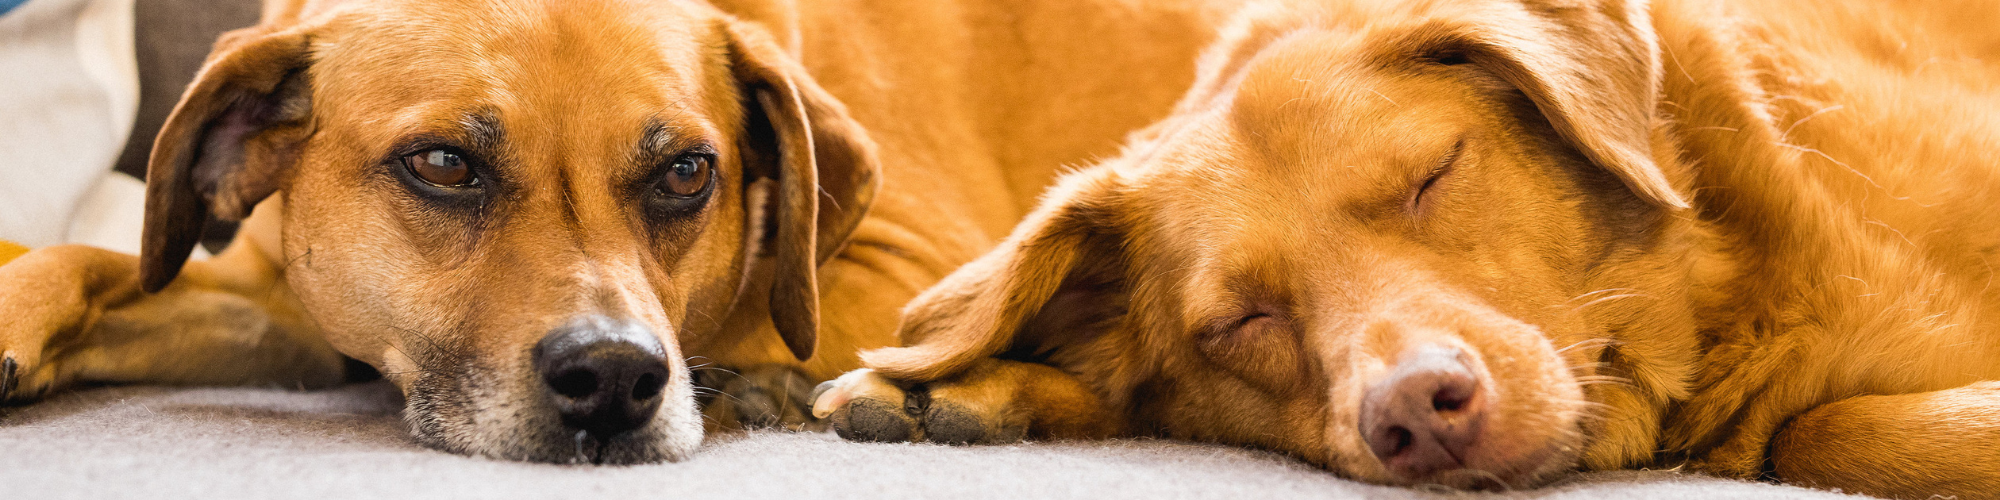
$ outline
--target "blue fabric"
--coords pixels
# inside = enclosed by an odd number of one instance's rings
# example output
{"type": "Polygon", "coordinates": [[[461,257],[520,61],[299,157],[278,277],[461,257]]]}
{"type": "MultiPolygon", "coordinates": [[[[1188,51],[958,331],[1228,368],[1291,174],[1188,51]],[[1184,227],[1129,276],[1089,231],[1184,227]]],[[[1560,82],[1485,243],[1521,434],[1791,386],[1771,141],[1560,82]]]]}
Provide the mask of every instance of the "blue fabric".
{"type": "Polygon", "coordinates": [[[3,16],[15,8],[25,3],[28,0],[0,0],[0,16],[3,16]]]}

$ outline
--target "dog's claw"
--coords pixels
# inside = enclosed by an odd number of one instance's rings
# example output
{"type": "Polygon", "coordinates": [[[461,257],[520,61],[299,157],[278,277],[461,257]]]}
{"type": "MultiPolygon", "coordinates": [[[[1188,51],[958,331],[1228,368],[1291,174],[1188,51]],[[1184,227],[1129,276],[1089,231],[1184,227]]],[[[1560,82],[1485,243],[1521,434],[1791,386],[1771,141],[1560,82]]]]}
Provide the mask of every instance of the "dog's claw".
{"type": "Polygon", "coordinates": [[[825,419],[837,409],[846,405],[851,397],[845,391],[835,390],[839,387],[838,380],[828,380],[817,385],[809,398],[813,402],[812,413],[815,418],[825,419]]]}
{"type": "Polygon", "coordinates": [[[12,399],[13,392],[18,382],[16,375],[18,367],[18,363],[11,357],[0,358],[0,403],[4,403],[12,399]]]}

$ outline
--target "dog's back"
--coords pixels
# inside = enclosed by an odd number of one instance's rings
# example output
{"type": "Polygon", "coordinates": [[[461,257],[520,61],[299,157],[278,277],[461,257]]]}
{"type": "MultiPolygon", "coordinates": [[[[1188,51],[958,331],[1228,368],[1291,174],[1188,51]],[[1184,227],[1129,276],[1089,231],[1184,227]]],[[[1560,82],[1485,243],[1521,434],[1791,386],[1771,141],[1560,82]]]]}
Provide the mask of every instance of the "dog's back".
{"type": "Polygon", "coordinates": [[[1753,19],[1752,36],[1760,36],[1767,45],[1745,50],[1768,60],[1751,63],[1759,71],[1757,83],[1769,93],[1769,110],[1786,146],[1806,156],[1800,175],[1827,190],[1825,196],[1842,201],[1865,225],[1876,226],[1861,237],[1917,250],[1956,277],[1981,276],[1991,271],[1981,260],[2000,239],[2000,227],[1988,222],[2000,215],[2000,205],[1990,197],[2000,186],[1995,146],[2000,144],[2000,33],[1992,28],[1992,20],[2000,18],[2000,4],[1980,1],[1901,2],[1859,1],[1811,2],[1744,2],[1734,6],[1753,19]]]}
{"type": "Polygon", "coordinates": [[[1747,476],[1763,471],[1766,451],[1792,453],[1782,464],[1869,459],[1808,446],[1773,449],[1767,445],[1796,416],[1863,394],[1911,394],[1941,391],[2000,377],[2000,325],[1987,311],[2000,306],[2000,290],[1991,286],[2000,252],[1999,156],[2000,144],[2000,64],[2000,36],[1988,28],[2000,7],[1990,2],[1844,2],[1742,2],[1720,7],[1698,7],[1699,2],[1664,2],[1658,6],[1665,78],[1663,115],[1677,122],[1697,204],[1717,237],[1705,270],[1732,276],[1708,280],[1704,360],[1696,375],[1695,393],[1669,425],[1668,448],[1692,453],[1710,470],[1747,476]],[[1703,101],[1719,95],[1736,95],[1734,102],[1703,101]],[[1717,18],[1735,21],[1714,28],[1717,18]]]}

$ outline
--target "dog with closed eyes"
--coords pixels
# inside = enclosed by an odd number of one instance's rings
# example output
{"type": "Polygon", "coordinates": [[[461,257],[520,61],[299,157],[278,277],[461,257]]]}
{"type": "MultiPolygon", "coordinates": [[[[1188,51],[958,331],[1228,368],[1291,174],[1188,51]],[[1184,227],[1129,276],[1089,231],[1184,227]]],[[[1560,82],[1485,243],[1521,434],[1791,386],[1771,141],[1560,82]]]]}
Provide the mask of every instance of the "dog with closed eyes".
{"type": "Polygon", "coordinates": [[[1005,242],[920,295],[903,313],[904,346],[863,353],[867,367],[823,385],[814,408],[848,439],[980,443],[1035,437],[1161,436],[1274,449],[1355,479],[1388,484],[1519,488],[1543,484],[1569,470],[1687,465],[1694,470],[1900,498],[1990,498],[2000,490],[2000,192],[2000,44],[2000,4],[1979,1],[1438,0],[1327,2],[1267,6],[1242,15],[1204,56],[1198,80],[1170,117],[1133,136],[1120,155],[1064,177],[1005,242]]]}
{"type": "Polygon", "coordinates": [[[901,304],[1003,238],[1062,164],[1113,152],[1121,135],[1165,115],[1193,77],[1191,64],[1230,2],[1085,0],[871,2],[747,0],[272,0],[256,26],[225,34],[161,131],[151,158],[141,256],[76,246],[39,248],[0,267],[0,401],[23,402],[78,382],[324,385],[342,380],[345,356],[374,366],[407,397],[406,419],[417,442],[459,453],[544,462],[636,463],[684,458],[709,428],[751,424],[808,425],[806,396],[815,383],[859,366],[858,350],[892,345],[901,304]],[[243,222],[234,242],[212,260],[186,261],[210,217],[243,222]],[[726,392],[701,409],[699,386],[726,392]]]}

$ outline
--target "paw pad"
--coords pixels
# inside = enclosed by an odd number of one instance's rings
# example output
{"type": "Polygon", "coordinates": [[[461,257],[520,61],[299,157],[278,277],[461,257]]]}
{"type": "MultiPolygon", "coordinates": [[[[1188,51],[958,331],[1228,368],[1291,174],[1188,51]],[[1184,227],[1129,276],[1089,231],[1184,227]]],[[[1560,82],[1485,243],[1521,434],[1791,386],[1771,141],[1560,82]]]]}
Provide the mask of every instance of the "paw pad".
{"type": "Polygon", "coordinates": [[[905,410],[874,399],[857,399],[835,413],[846,412],[843,426],[839,415],[835,415],[834,429],[842,438],[853,441],[896,442],[911,442],[917,422],[906,414],[905,410]]]}

